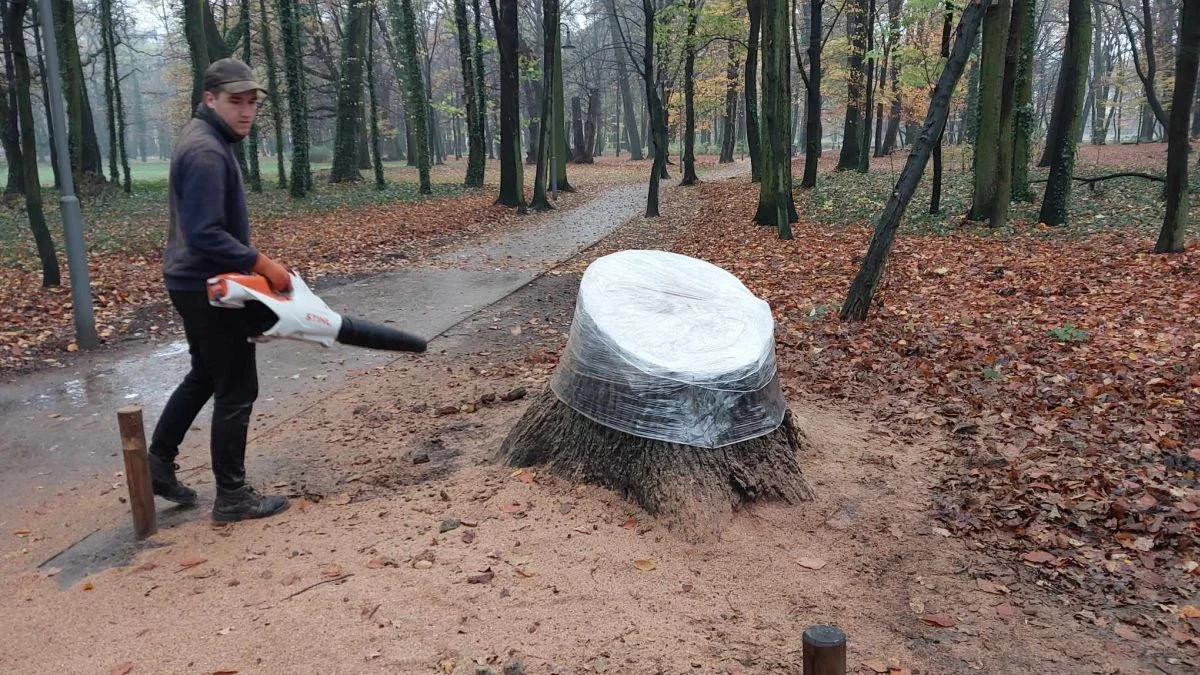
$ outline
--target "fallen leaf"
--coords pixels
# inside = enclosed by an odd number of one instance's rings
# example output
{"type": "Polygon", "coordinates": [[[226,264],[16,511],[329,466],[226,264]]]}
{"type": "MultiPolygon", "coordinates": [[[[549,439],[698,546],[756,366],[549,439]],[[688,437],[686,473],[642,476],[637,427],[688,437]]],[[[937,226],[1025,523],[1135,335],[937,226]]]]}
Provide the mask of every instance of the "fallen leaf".
{"type": "Polygon", "coordinates": [[[1056,561],[1056,556],[1044,551],[1035,551],[1024,554],[1022,557],[1025,561],[1037,564],[1048,563],[1056,561]]]}
{"type": "Polygon", "coordinates": [[[630,517],[621,525],[624,529],[633,530],[637,528],[638,523],[636,519],[632,517],[630,517]]]}
{"type": "Polygon", "coordinates": [[[207,561],[205,557],[194,556],[182,559],[178,565],[182,568],[189,568],[197,566],[207,561]]]}
{"type": "Polygon", "coordinates": [[[91,581],[85,581],[80,588],[84,591],[91,591],[95,588],[91,581]]]}
{"type": "Polygon", "coordinates": [[[817,558],[801,558],[796,561],[802,567],[813,570],[819,570],[826,566],[827,561],[817,558]]]}
{"type": "Polygon", "coordinates": [[[135,664],[132,662],[123,662],[113,667],[110,672],[110,675],[126,675],[134,669],[135,664]]]}
{"type": "Polygon", "coordinates": [[[633,566],[637,569],[643,571],[651,571],[656,569],[656,566],[654,562],[650,560],[633,560],[633,566]]]}
{"type": "Polygon", "coordinates": [[[956,624],[955,620],[947,614],[928,614],[921,617],[921,621],[927,624],[946,628],[955,626],[956,624]]]}
{"type": "Polygon", "coordinates": [[[22,529],[17,529],[13,531],[13,534],[20,537],[24,537],[30,534],[32,532],[28,529],[20,528],[22,529]]]}

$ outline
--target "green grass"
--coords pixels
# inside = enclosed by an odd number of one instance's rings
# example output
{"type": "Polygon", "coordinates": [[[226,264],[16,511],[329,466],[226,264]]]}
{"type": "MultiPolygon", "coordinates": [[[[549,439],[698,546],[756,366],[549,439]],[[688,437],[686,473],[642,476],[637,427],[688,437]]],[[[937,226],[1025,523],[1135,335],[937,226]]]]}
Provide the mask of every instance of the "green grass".
{"type": "MultiPolygon", "coordinates": [[[[125,250],[136,254],[158,249],[163,245],[168,216],[167,205],[167,163],[163,162],[131,163],[132,195],[110,186],[98,194],[85,194],[81,198],[88,249],[94,252],[125,250]]],[[[359,207],[396,202],[411,202],[423,198],[417,193],[416,170],[404,166],[403,162],[384,163],[389,185],[383,190],[376,189],[370,171],[364,172],[365,181],[355,184],[330,185],[322,180],[329,165],[313,165],[316,191],[298,201],[276,187],[277,172],[262,164],[264,193],[248,193],[247,200],[252,222],[273,218],[295,216],[347,207],[359,207]]],[[[21,197],[10,197],[0,208],[0,266],[30,271],[40,269],[21,197]]],[[[58,192],[44,188],[43,195],[47,222],[59,251],[63,250],[61,221],[59,216],[58,192]]],[[[434,182],[433,197],[453,196],[467,191],[458,183],[434,182]]],[[[51,185],[54,179],[49,167],[44,167],[43,185],[51,185]]]]}
{"type": "MultiPolygon", "coordinates": [[[[1135,178],[1120,178],[1098,183],[1094,189],[1080,183],[1074,183],[1071,195],[1070,219],[1067,226],[1050,233],[1078,235],[1113,229],[1129,230],[1145,233],[1155,232],[1161,227],[1164,206],[1161,196],[1162,184],[1135,178]]],[[[887,165],[887,159],[873,159],[874,170],[867,175],[852,171],[820,173],[815,190],[801,190],[797,180],[794,193],[803,219],[838,226],[872,223],[878,218],[890,195],[903,163],[903,159],[895,158],[893,171],[879,168],[887,165]]],[[[929,214],[932,168],[928,168],[905,213],[902,228],[910,232],[940,234],[959,228],[972,200],[972,173],[955,169],[944,173],[940,214],[929,214]]],[[[980,233],[1009,234],[1015,225],[1036,225],[1044,182],[1031,185],[1038,204],[1012,203],[1009,214],[1009,226],[992,231],[982,222],[974,229],[980,233]]],[[[1031,180],[1045,178],[1045,169],[1031,171],[1031,180]]],[[[1200,205],[1200,198],[1192,194],[1193,209],[1200,205]]]]}

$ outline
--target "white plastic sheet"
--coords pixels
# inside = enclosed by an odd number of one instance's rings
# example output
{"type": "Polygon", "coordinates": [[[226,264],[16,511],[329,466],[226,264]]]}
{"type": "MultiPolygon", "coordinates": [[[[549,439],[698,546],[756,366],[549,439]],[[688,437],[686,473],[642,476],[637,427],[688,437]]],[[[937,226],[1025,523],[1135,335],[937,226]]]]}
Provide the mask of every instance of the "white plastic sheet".
{"type": "Polygon", "coordinates": [[[605,256],[590,264],[582,279],[568,343],[550,384],[559,400],[596,422],[636,436],[699,447],[714,448],[748,440],[775,430],[782,423],[786,408],[776,373],[773,318],[768,304],[751,293],[737,278],[711,263],[664,251],[632,250],[605,256]]]}

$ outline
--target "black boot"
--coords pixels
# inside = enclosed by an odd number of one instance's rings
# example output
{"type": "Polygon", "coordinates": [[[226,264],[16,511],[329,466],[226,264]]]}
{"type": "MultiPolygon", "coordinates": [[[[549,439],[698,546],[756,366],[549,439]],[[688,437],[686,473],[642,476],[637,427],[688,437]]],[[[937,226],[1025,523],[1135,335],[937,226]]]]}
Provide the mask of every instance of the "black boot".
{"type": "Polygon", "coordinates": [[[274,495],[268,496],[261,495],[251,486],[245,485],[234,490],[217,489],[217,494],[212,513],[212,519],[216,522],[227,523],[270,516],[288,509],[289,502],[286,497],[274,495]]]}
{"type": "Polygon", "coordinates": [[[153,494],[173,503],[185,506],[195,506],[198,501],[197,493],[192,489],[180,483],[177,478],[175,472],[178,468],[178,465],[154,455],[149,455],[149,462],[153,494]]]}

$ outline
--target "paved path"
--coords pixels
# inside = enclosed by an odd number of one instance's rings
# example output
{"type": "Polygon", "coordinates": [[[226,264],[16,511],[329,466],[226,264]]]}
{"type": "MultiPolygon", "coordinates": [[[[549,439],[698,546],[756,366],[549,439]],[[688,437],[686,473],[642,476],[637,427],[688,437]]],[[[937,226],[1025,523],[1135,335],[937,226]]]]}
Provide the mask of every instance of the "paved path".
{"type": "MultiPolygon", "coordinates": [[[[36,373],[0,387],[0,509],[35,496],[40,489],[72,484],[86,477],[122,470],[115,412],[121,405],[142,404],[149,432],[167,398],[188,368],[186,345],[181,339],[163,343],[140,343],[115,352],[82,356],[66,369],[36,373]]],[[[645,184],[614,187],[582,206],[545,216],[522,230],[445,253],[430,263],[381,274],[318,292],[332,308],[349,315],[392,325],[431,339],[484,307],[507,296],[540,275],[597,242],[644,209],[645,184]]],[[[335,345],[331,348],[282,340],[259,346],[260,397],[251,431],[252,438],[340,386],[350,374],[394,360],[396,355],[335,345]]],[[[704,171],[703,178],[720,179],[749,171],[748,163],[741,162],[704,171]]],[[[190,435],[206,435],[210,413],[206,407],[190,435]]]]}

